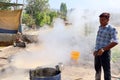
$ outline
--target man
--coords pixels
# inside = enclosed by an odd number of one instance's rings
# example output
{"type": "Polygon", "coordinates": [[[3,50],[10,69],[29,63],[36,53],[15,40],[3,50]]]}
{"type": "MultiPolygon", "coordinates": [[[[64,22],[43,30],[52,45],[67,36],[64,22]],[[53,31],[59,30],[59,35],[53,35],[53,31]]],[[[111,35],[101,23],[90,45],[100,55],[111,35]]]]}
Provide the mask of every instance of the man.
{"type": "Polygon", "coordinates": [[[101,80],[101,68],[103,68],[104,74],[104,80],[111,80],[111,72],[110,61],[111,53],[110,49],[117,45],[118,43],[117,33],[116,29],[112,27],[112,26],[108,24],[109,22],[110,14],[105,12],[105,13],[100,14],[99,18],[100,24],[99,29],[97,33],[96,43],[95,50],[93,54],[95,58],[94,63],[96,73],[95,76],[95,80],[101,80]]]}

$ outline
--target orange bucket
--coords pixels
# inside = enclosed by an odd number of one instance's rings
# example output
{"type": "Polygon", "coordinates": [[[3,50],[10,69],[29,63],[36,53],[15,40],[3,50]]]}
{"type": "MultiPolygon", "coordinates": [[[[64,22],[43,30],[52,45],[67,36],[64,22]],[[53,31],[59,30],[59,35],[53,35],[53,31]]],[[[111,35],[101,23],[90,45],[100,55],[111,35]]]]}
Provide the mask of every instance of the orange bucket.
{"type": "Polygon", "coordinates": [[[74,60],[78,60],[80,56],[80,52],[76,51],[72,51],[71,54],[71,59],[74,60]]]}

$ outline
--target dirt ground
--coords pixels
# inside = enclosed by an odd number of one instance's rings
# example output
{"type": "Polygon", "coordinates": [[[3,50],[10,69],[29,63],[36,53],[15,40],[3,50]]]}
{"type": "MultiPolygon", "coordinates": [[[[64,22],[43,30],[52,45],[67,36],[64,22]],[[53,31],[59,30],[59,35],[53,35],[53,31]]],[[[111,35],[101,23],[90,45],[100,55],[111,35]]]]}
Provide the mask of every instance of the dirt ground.
{"type": "MultiPolygon", "coordinates": [[[[17,47],[9,46],[7,47],[0,47],[0,80],[29,80],[29,76],[28,71],[24,72],[23,70],[19,69],[19,70],[13,67],[9,66],[10,62],[11,56],[19,52],[26,50],[26,49],[17,47]],[[17,74],[20,73],[19,75],[17,74]]],[[[71,64],[64,65],[63,70],[61,73],[61,76],[62,80],[95,80],[94,78],[95,70],[94,72],[93,60],[89,61],[89,60],[85,62],[87,63],[82,63],[80,62],[79,64],[75,65],[69,65],[71,64]]],[[[115,63],[111,62],[112,72],[112,80],[120,80],[120,66],[119,68],[120,61],[118,61],[115,63]]],[[[32,47],[33,48],[28,47],[30,48],[26,48],[29,50],[32,49],[32,50],[36,49],[32,47]]],[[[103,73],[102,76],[102,80],[104,80],[103,77],[103,73]]],[[[120,28],[116,29],[119,30],[119,29],[120,28]]],[[[120,33],[119,34],[120,36],[120,33]]]]}
{"type": "MultiPolygon", "coordinates": [[[[62,80],[94,80],[94,75],[95,73],[93,65],[93,62],[89,62],[91,63],[85,63],[87,64],[80,63],[76,65],[64,65],[63,70],[61,73],[62,80]]],[[[26,49],[20,48],[14,48],[13,46],[9,46],[9,47],[0,48],[0,74],[3,74],[1,75],[0,76],[0,80],[19,80],[15,78],[16,74],[16,73],[13,72],[15,70],[13,69],[14,70],[10,69],[8,72],[4,72],[7,71],[9,63],[9,57],[17,53],[17,52],[25,50],[26,49]],[[12,74],[11,73],[12,71],[12,74]]],[[[111,79],[114,80],[118,80],[116,77],[120,77],[119,71],[118,70],[115,66],[117,65],[113,64],[112,65],[112,77],[115,77],[113,78],[111,79]]],[[[27,78],[24,76],[23,75],[18,78],[21,80],[29,80],[29,78],[28,73],[24,75],[27,75],[27,78]]],[[[103,73],[102,76],[103,78],[103,73]]]]}

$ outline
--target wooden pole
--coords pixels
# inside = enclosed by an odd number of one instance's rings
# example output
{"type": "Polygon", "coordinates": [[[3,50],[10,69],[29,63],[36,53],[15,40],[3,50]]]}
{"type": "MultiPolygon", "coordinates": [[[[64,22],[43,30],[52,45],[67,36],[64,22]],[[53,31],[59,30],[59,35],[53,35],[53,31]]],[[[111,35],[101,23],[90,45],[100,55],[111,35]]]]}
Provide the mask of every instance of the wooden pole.
{"type": "Polygon", "coordinates": [[[18,0],[16,0],[16,5],[18,2],[18,0]]]}

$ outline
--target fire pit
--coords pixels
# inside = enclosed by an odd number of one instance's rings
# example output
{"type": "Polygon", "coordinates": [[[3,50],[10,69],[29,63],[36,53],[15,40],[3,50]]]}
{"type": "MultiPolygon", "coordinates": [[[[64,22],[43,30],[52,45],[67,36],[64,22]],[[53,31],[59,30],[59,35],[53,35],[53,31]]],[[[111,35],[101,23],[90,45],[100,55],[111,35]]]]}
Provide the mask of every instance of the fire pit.
{"type": "Polygon", "coordinates": [[[61,71],[58,70],[54,68],[38,68],[34,70],[30,70],[29,74],[30,76],[30,80],[61,80],[61,71]]]}

